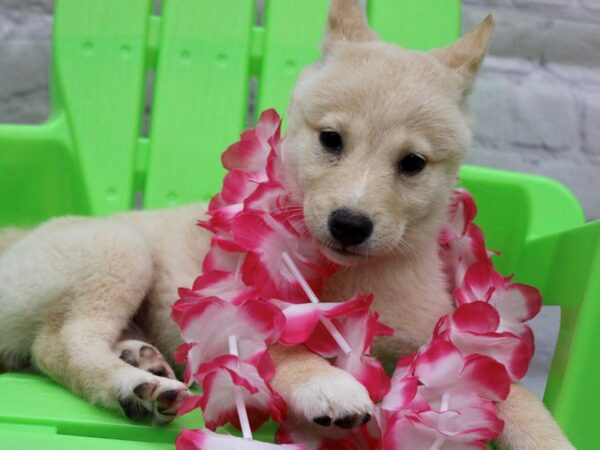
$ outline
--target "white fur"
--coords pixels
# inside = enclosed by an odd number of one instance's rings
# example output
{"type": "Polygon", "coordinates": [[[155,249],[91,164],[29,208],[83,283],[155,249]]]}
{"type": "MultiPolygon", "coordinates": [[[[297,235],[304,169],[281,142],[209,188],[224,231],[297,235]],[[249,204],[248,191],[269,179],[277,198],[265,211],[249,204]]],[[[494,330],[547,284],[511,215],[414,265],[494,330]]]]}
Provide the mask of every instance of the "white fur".
{"type": "Polygon", "coordinates": [[[365,388],[346,372],[340,372],[334,377],[326,375],[312,377],[294,387],[290,397],[290,404],[298,415],[309,422],[316,417],[328,416],[332,418],[355,414],[373,413],[373,405],[365,388]]]}
{"type": "Polygon", "coordinates": [[[369,178],[369,171],[365,170],[360,179],[356,183],[353,190],[351,191],[351,195],[349,200],[347,203],[348,205],[353,207],[360,203],[365,194],[367,190],[369,178]]]}

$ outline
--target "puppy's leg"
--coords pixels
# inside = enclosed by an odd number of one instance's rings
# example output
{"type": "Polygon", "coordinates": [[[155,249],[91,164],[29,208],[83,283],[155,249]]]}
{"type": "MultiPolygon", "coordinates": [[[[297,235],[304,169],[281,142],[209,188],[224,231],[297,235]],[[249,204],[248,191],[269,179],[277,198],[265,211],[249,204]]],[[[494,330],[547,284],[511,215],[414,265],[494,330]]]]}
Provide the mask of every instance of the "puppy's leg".
{"type": "Polygon", "coordinates": [[[289,406],[291,419],[296,421],[314,423],[323,426],[337,426],[343,428],[351,428],[369,420],[373,411],[373,405],[364,386],[348,373],[331,365],[324,359],[301,346],[290,347],[274,346],[270,351],[276,366],[276,373],[272,383],[273,387],[280,393],[289,406]]]}
{"type": "Polygon", "coordinates": [[[44,308],[36,311],[34,317],[41,322],[41,327],[36,331],[31,350],[32,363],[40,370],[90,401],[112,409],[122,409],[130,418],[139,418],[151,411],[160,423],[172,420],[180,403],[188,394],[186,386],[177,380],[158,376],[129,364],[120,359],[114,348],[123,332],[127,328],[155,280],[152,256],[145,241],[128,226],[117,222],[89,220],[58,228],[55,232],[46,232],[46,242],[57,240],[55,245],[48,248],[47,253],[62,255],[47,262],[49,266],[37,268],[49,272],[32,287],[30,295],[41,296],[50,289],[57,297],[47,301],[44,308]],[[55,289],[47,288],[61,274],[65,285],[55,289]]]}
{"type": "Polygon", "coordinates": [[[498,405],[499,416],[505,421],[504,431],[496,443],[497,448],[501,450],[573,450],[574,448],[569,442],[545,406],[530,392],[518,384],[513,384],[508,399],[498,405]]]}
{"type": "Polygon", "coordinates": [[[72,309],[69,317],[60,318],[52,317],[45,324],[35,340],[32,351],[32,358],[35,366],[51,377],[92,402],[108,408],[117,410],[122,409],[125,415],[133,419],[140,419],[151,412],[159,423],[169,423],[176,415],[179,405],[189,394],[186,386],[174,378],[174,374],[167,364],[160,364],[159,353],[152,347],[139,342],[137,354],[133,354],[133,349],[139,341],[125,341],[113,348],[113,342],[121,331],[114,323],[119,321],[119,315],[125,313],[110,302],[100,305],[94,302],[83,303],[79,297],[77,309],[72,309]],[[126,349],[132,350],[130,362],[120,358],[126,349]],[[131,363],[136,361],[142,367],[134,367],[131,363]]]}

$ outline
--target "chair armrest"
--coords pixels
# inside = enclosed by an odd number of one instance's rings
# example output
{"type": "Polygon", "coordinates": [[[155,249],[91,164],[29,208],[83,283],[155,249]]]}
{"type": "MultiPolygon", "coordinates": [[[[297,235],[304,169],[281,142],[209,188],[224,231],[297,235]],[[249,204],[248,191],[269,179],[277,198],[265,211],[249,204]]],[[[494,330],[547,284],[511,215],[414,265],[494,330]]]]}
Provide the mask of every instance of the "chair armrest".
{"type": "Polygon", "coordinates": [[[34,225],[53,216],[68,214],[85,214],[90,212],[78,160],[73,152],[64,116],[54,116],[49,122],[39,125],[0,125],[0,165],[1,169],[0,184],[0,227],[7,225],[26,226],[34,225]]]}
{"type": "Polygon", "coordinates": [[[596,415],[600,401],[600,360],[596,347],[600,342],[600,220],[564,232],[540,238],[527,243],[521,255],[517,275],[519,280],[537,286],[543,293],[546,304],[561,305],[561,327],[544,400],[573,443],[576,448],[595,448],[600,439],[600,429],[597,425],[596,415]]]}

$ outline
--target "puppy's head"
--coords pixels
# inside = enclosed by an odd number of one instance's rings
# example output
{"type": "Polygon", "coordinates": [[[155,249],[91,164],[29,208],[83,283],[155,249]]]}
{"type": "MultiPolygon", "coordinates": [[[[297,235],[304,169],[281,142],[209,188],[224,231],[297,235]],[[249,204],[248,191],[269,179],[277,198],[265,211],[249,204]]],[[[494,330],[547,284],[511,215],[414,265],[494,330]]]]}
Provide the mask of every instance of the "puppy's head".
{"type": "Polygon", "coordinates": [[[489,17],[471,32],[449,47],[426,53],[410,51],[380,41],[369,28],[364,15],[356,0],[332,0],[322,59],[302,72],[294,92],[289,112],[289,122],[284,147],[284,162],[291,194],[303,199],[308,228],[330,258],[342,264],[351,264],[367,258],[409,252],[422,241],[435,239],[461,162],[471,141],[471,126],[465,100],[486,50],[493,28],[493,19],[489,17]]]}

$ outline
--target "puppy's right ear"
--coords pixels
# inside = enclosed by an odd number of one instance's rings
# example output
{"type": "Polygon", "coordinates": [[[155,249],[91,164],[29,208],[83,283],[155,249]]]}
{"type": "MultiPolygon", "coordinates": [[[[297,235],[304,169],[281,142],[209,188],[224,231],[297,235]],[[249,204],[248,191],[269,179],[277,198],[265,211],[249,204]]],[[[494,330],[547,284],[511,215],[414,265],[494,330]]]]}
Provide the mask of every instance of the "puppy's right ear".
{"type": "Polygon", "coordinates": [[[438,60],[448,67],[458,72],[462,76],[465,92],[467,93],[472,85],[489,46],[494,28],[494,16],[490,14],[475,28],[448,47],[441,49],[436,49],[431,52],[438,60]]]}
{"type": "Polygon", "coordinates": [[[377,35],[369,28],[366,17],[360,5],[358,0],[331,0],[325,37],[322,44],[322,50],[323,54],[328,54],[336,43],[341,41],[356,42],[365,42],[378,40],[377,35]]]}

